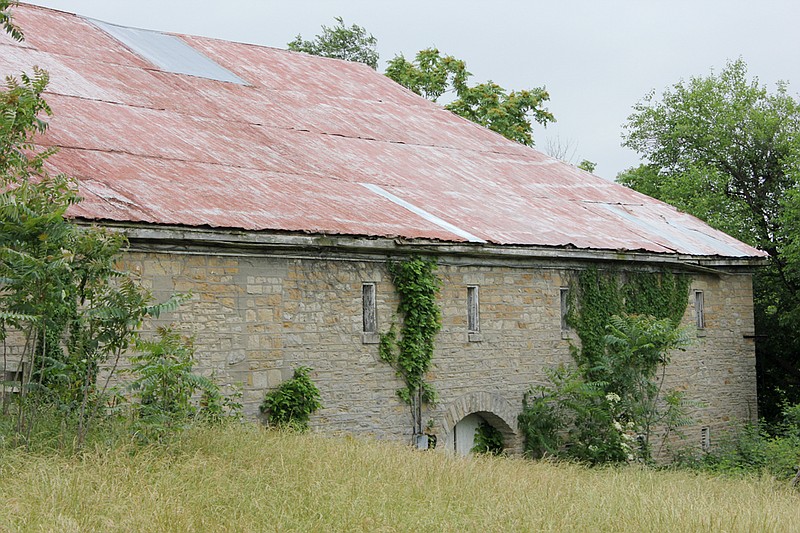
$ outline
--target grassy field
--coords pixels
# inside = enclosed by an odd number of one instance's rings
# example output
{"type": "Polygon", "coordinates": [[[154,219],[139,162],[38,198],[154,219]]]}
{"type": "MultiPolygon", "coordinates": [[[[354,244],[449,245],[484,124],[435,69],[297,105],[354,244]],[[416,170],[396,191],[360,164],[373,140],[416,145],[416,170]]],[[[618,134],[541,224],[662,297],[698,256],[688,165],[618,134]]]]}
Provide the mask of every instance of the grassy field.
{"type": "Polygon", "coordinates": [[[748,531],[797,531],[800,527],[800,494],[768,479],[733,479],[670,471],[657,472],[640,468],[590,469],[574,465],[539,463],[515,459],[477,457],[462,459],[429,452],[418,452],[393,444],[309,435],[281,434],[249,426],[191,431],[170,449],[90,451],[79,457],[27,454],[20,451],[0,451],[0,531],[407,531],[748,531]]]}

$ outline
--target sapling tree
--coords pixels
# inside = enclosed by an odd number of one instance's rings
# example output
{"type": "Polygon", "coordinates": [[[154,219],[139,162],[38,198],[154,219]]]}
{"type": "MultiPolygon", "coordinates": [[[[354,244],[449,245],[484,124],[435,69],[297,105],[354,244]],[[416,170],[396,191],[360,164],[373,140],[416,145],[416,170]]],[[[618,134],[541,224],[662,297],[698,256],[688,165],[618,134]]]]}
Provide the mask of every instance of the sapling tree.
{"type": "Polygon", "coordinates": [[[604,342],[606,349],[600,364],[591,370],[590,374],[594,379],[605,383],[607,389],[619,397],[619,413],[624,419],[618,423],[628,425],[639,437],[640,456],[648,461],[652,454],[651,438],[655,427],[668,419],[675,420],[675,409],[680,407],[680,399],[673,395],[661,407],[658,401],[664,401],[663,388],[665,373],[672,351],[683,350],[690,342],[685,328],[678,327],[669,319],[657,319],[643,315],[613,315],[610,320],[604,342]]]}
{"type": "Polygon", "coordinates": [[[143,441],[161,440],[185,426],[195,418],[209,418],[216,420],[229,416],[238,416],[240,406],[221,395],[219,388],[211,379],[193,372],[195,361],[195,352],[192,339],[182,337],[170,327],[160,327],[157,331],[157,338],[148,340],[138,339],[135,346],[136,353],[130,357],[131,363],[130,373],[135,377],[128,387],[136,401],[134,405],[135,427],[138,435],[143,441]]]}
{"type": "MultiPolygon", "coordinates": [[[[137,328],[146,316],[154,317],[177,306],[181,298],[173,298],[162,304],[152,306],[150,295],[137,284],[130,274],[117,269],[117,264],[126,242],[122,235],[105,229],[80,225],[67,216],[68,209],[80,201],[75,181],[62,174],[50,174],[45,164],[56,149],[43,149],[35,143],[35,136],[46,131],[51,110],[42,96],[50,79],[45,71],[35,68],[31,76],[24,73],[6,79],[5,89],[0,92],[0,338],[4,346],[4,372],[11,371],[19,378],[12,386],[20,388],[16,398],[16,435],[26,441],[38,414],[55,409],[64,417],[78,420],[77,442],[83,442],[89,421],[97,414],[116,361],[135,339],[137,328]],[[8,337],[23,350],[14,354],[13,368],[8,368],[8,337]],[[104,384],[98,385],[101,366],[112,362],[104,384]]],[[[0,4],[0,22],[15,38],[23,36],[13,26],[8,7],[14,3],[4,2],[0,4]]],[[[4,402],[8,402],[11,395],[3,394],[4,402]]],[[[5,403],[4,412],[9,412],[9,404],[5,403]]]]}
{"type": "Polygon", "coordinates": [[[575,367],[562,367],[547,371],[551,384],[534,387],[525,395],[520,422],[528,452],[536,458],[546,454],[567,456],[591,463],[622,462],[638,459],[646,462],[652,459],[652,436],[657,427],[663,430],[665,438],[675,427],[688,421],[682,412],[683,400],[681,394],[663,390],[664,374],[672,351],[683,349],[688,343],[686,332],[670,320],[641,315],[614,315],[610,319],[603,342],[603,355],[592,362],[586,361],[575,367]]]}
{"type": "Polygon", "coordinates": [[[635,459],[649,461],[653,453],[651,441],[656,428],[665,431],[664,437],[688,421],[684,410],[688,404],[679,393],[663,390],[663,377],[672,352],[686,348],[688,337],[680,323],[688,304],[689,277],[681,274],[637,272],[601,272],[593,267],[576,274],[570,285],[570,302],[567,322],[580,339],[580,346],[571,346],[575,364],[548,370],[549,384],[532,387],[523,399],[523,412],[519,420],[529,454],[538,457],[546,454],[565,455],[592,463],[621,462],[635,459]]]}

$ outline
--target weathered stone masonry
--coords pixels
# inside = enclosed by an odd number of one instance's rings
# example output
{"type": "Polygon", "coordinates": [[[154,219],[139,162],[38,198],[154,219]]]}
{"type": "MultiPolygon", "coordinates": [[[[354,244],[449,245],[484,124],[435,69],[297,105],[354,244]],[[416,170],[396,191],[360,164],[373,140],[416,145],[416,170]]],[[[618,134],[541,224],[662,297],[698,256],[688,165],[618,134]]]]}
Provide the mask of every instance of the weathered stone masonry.
{"type": "MultiPolygon", "coordinates": [[[[386,267],[389,257],[403,257],[394,253],[340,253],[311,248],[282,249],[166,248],[132,240],[132,251],[126,254],[124,266],[141,275],[142,281],[160,300],[175,292],[192,293],[191,300],[161,322],[172,322],[186,335],[193,335],[202,371],[229,385],[241,387],[246,414],[255,417],[265,392],[287,379],[298,365],[313,367],[312,376],[321,391],[324,408],[312,417],[312,427],[329,432],[343,432],[408,441],[411,435],[411,416],[394,392],[402,385],[391,368],[379,359],[377,344],[362,342],[362,283],[375,282],[379,332],[389,329],[398,302],[386,267]]],[[[545,383],[544,369],[570,361],[570,334],[561,332],[560,289],[566,286],[569,273],[589,263],[552,257],[468,257],[438,253],[443,321],[429,378],[440,394],[440,403],[422,416],[433,421],[436,434],[443,443],[460,419],[475,411],[504,432],[511,449],[520,450],[521,442],[515,431],[523,394],[530,386],[545,383]],[[467,336],[466,292],[470,284],[480,289],[480,336],[467,336]]],[[[713,432],[732,419],[752,419],[756,414],[755,373],[752,314],[752,292],[749,274],[731,270],[726,273],[694,272],[692,289],[704,291],[706,327],[687,351],[674,354],[665,386],[685,389],[689,398],[703,402],[695,411],[699,427],[686,429],[690,437],[696,433],[699,443],[700,426],[711,426],[713,432]]],[[[691,302],[683,322],[694,325],[694,310],[691,302]]],[[[626,268],[654,268],[653,264],[628,264],[626,268]]]]}

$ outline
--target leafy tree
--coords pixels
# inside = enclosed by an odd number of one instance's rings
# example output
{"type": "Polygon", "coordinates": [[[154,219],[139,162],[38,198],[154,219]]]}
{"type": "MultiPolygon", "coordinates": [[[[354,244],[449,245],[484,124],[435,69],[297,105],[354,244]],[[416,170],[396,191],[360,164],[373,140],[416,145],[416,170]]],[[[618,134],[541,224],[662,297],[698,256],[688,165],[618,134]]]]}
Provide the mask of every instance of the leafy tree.
{"type": "Polygon", "coordinates": [[[770,92],[754,78],[748,79],[746,64],[741,59],[728,64],[720,73],[679,82],[658,97],[652,92],[636,105],[625,126],[624,145],[637,151],[646,161],[644,165],[619,174],[619,182],[669,203],[706,221],[713,226],[769,253],[771,262],[754,277],[756,327],[760,337],[757,345],[760,404],[763,414],[769,417],[779,414],[779,388],[789,393],[794,402],[800,400],[800,339],[795,333],[800,329],[800,257],[797,252],[798,191],[800,171],[800,108],[784,83],[779,83],[775,92],[770,92]]]}
{"type": "Polygon", "coordinates": [[[448,92],[457,93],[466,89],[466,83],[471,74],[467,71],[465,62],[448,55],[442,55],[435,47],[419,51],[413,62],[407,61],[402,54],[391,59],[387,66],[386,75],[393,80],[414,92],[432,101],[437,101],[439,97],[448,92]]]}
{"type": "MultiPolygon", "coordinates": [[[[608,389],[618,395],[621,409],[640,437],[640,454],[646,461],[652,457],[651,440],[653,429],[673,414],[671,407],[678,406],[673,402],[667,401],[664,409],[658,403],[662,398],[662,387],[670,352],[684,349],[689,343],[687,332],[668,318],[657,320],[651,316],[637,315],[613,315],[607,328],[608,334],[604,337],[605,353],[598,366],[587,373],[596,381],[605,383],[608,389]],[[660,369],[660,379],[656,379],[660,369]]],[[[673,428],[666,423],[667,431],[673,428]]]]}
{"type": "Polygon", "coordinates": [[[522,412],[519,418],[520,428],[525,437],[526,453],[537,458],[547,454],[569,457],[594,464],[613,462],[652,461],[652,438],[655,427],[664,429],[663,441],[679,426],[687,422],[682,394],[675,391],[662,391],[663,379],[670,352],[684,348],[688,342],[685,331],[668,318],[657,319],[651,315],[611,315],[603,341],[603,349],[597,361],[578,361],[577,367],[562,366],[546,371],[551,384],[533,387],[524,395],[522,412]]]}
{"type": "Polygon", "coordinates": [[[593,173],[596,168],[597,165],[598,164],[587,159],[583,159],[578,163],[577,167],[588,172],[593,173]]]}
{"type": "Polygon", "coordinates": [[[532,121],[545,125],[556,120],[552,114],[543,107],[543,102],[549,100],[549,94],[542,88],[507,92],[494,82],[490,81],[472,87],[468,87],[458,92],[458,98],[444,107],[450,111],[500,134],[509,139],[527,146],[533,146],[532,121]]]}
{"type": "Polygon", "coordinates": [[[445,105],[446,109],[515,141],[528,146],[533,146],[532,121],[544,125],[556,119],[542,104],[550,99],[547,91],[543,88],[507,92],[504,88],[491,81],[470,87],[466,82],[471,75],[467,70],[464,62],[448,55],[443,55],[435,48],[421,50],[411,62],[399,54],[388,63],[386,75],[395,81],[430,100],[435,101],[445,93],[452,92],[457,98],[445,105]]]}
{"type": "MultiPolygon", "coordinates": [[[[549,98],[549,93],[543,88],[507,92],[503,87],[491,81],[470,87],[467,82],[471,74],[467,71],[465,62],[450,55],[443,55],[437,48],[428,48],[417,53],[413,61],[408,61],[402,54],[389,61],[386,72],[388,77],[419,95],[433,101],[450,92],[456,98],[444,107],[463,117],[524,145],[533,146],[532,121],[544,125],[556,119],[543,105],[549,98]]],[[[337,25],[332,28],[322,26],[322,33],[309,42],[298,35],[288,46],[290,50],[305,52],[310,54],[362,62],[377,70],[378,54],[376,50],[377,40],[362,27],[354,25],[347,29],[341,17],[336,17],[337,25]]]]}
{"type": "Polygon", "coordinates": [[[336,17],[337,25],[332,27],[322,26],[322,34],[317,36],[311,41],[305,40],[298,34],[294,40],[288,44],[289,50],[327,57],[363,63],[377,70],[379,55],[376,49],[377,39],[372,35],[367,33],[364,28],[354,24],[348,28],[341,17],[336,17]]]}

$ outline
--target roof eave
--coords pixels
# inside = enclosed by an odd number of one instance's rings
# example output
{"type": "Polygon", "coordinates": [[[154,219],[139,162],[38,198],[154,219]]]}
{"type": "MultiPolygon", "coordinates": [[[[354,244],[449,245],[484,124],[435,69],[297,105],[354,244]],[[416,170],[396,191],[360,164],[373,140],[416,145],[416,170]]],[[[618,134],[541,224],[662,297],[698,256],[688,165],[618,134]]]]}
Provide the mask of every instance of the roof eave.
{"type": "MultiPolygon", "coordinates": [[[[299,250],[359,255],[406,255],[411,253],[501,260],[558,260],[566,262],[599,262],[619,264],[660,265],[688,270],[718,273],[718,269],[752,271],[765,264],[767,258],[756,256],[730,257],[659,253],[641,250],[608,250],[587,248],[520,245],[500,245],[488,243],[452,242],[394,237],[316,234],[295,232],[255,231],[110,222],[103,222],[103,226],[122,232],[128,237],[133,251],[157,251],[181,253],[198,253],[211,247],[216,249],[215,253],[240,254],[279,253],[299,250]]],[[[89,225],[97,222],[77,220],[81,224],[89,225]]]]}

